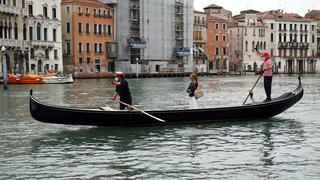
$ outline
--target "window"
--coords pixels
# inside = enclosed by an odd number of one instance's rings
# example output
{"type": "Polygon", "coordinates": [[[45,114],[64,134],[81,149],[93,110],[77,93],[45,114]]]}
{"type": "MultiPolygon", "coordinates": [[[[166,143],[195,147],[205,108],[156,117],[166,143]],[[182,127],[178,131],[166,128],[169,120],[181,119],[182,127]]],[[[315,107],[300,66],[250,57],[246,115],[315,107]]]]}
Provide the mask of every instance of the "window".
{"type": "Polygon", "coordinates": [[[57,30],[55,29],[53,29],[53,41],[56,42],[57,40],[57,32],[56,34],[57,30]]]}
{"type": "Polygon", "coordinates": [[[25,0],[22,0],[22,8],[25,8],[25,0]]]}
{"type": "MultiPolygon", "coordinates": [[[[247,28],[245,28],[245,37],[247,34],[247,28]]],[[[259,32],[260,32],[260,31],[259,30],[259,32]]]]}
{"type": "Polygon", "coordinates": [[[219,47],[216,47],[215,51],[215,55],[219,55],[219,47]]]}
{"type": "Polygon", "coordinates": [[[82,8],[80,7],[78,7],[78,15],[82,15],[82,8]]]}
{"type": "Polygon", "coordinates": [[[274,27],[273,28],[274,24],[272,23],[271,22],[270,27],[273,31],[274,27]]]}
{"type": "Polygon", "coordinates": [[[67,27],[65,28],[68,30],[66,30],[69,35],[71,28],[70,27],[70,23],[68,21],[66,24],[67,27]]]}
{"type": "Polygon", "coordinates": [[[82,43],[80,41],[78,48],[79,53],[82,53],[82,43]]]}
{"type": "Polygon", "coordinates": [[[219,24],[217,22],[215,25],[215,29],[219,29],[219,24]]]}
{"type": "Polygon", "coordinates": [[[307,31],[307,25],[305,25],[305,31],[307,31]]]}
{"type": "Polygon", "coordinates": [[[102,33],[102,25],[100,23],[98,26],[98,32],[100,36],[102,33]]]}
{"type": "Polygon", "coordinates": [[[97,32],[97,24],[94,24],[94,33],[96,36],[97,32]]]}
{"type": "Polygon", "coordinates": [[[78,23],[78,33],[81,34],[82,34],[82,23],[78,23]]]}
{"type": "Polygon", "coordinates": [[[284,24],[284,30],[288,30],[286,28],[286,24],[284,24]]]}
{"type": "Polygon", "coordinates": [[[304,25],[300,24],[300,31],[303,31],[303,26],[304,25]]]}
{"type": "Polygon", "coordinates": [[[223,24],[223,28],[225,31],[226,27],[226,24],[223,24]]]}
{"type": "Polygon", "coordinates": [[[112,26],[110,25],[108,25],[108,35],[111,35],[112,33],[112,26]]]}
{"type": "Polygon", "coordinates": [[[219,35],[216,35],[215,37],[215,41],[219,41],[219,35]]]}
{"type": "Polygon", "coordinates": [[[13,6],[16,6],[16,0],[13,0],[13,6]]]}
{"type": "Polygon", "coordinates": [[[280,22],[279,27],[280,32],[282,29],[282,24],[280,22]]]}
{"type": "Polygon", "coordinates": [[[102,43],[100,43],[99,46],[99,53],[102,53],[102,43]]]}
{"type": "Polygon", "coordinates": [[[15,23],[14,32],[14,39],[18,39],[18,30],[17,23],[15,23]]]}
{"type": "Polygon", "coordinates": [[[47,49],[45,49],[45,58],[48,59],[49,59],[49,50],[47,49]]]}
{"type": "Polygon", "coordinates": [[[315,25],[312,25],[312,31],[314,31],[315,27],[315,25]]]}
{"type": "Polygon", "coordinates": [[[37,40],[41,40],[41,25],[39,22],[37,25],[37,40]]]}
{"type": "Polygon", "coordinates": [[[223,35],[223,40],[225,43],[226,39],[226,35],[223,35]]]}
{"type": "Polygon", "coordinates": [[[227,54],[227,48],[225,47],[223,47],[223,55],[226,56],[227,54]]]}
{"type": "Polygon", "coordinates": [[[103,25],[103,34],[106,35],[107,33],[107,26],[105,25],[103,25]]]}
{"type": "Polygon", "coordinates": [[[300,42],[303,42],[303,34],[300,34],[300,42]]]}
{"type": "Polygon", "coordinates": [[[91,62],[90,58],[87,58],[86,61],[87,64],[90,64],[90,60],[91,62]]]}
{"type": "Polygon", "coordinates": [[[255,30],[256,31],[254,27],[253,32],[253,36],[256,36],[255,30]]]}
{"type": "Polygon", "coordinates": [[[271,32],[270,37],[271,42],[273,42],[273,32],[272,34],[271,32]]]}
{"type": "Polygon", "coordinates": [[[29,16],[33,16],[33,5],[31,4],[28,5],[28,10],[29,16]]]}
{"type": "Polygon", "coordinates": [[[90,43],[86,43],[86,51],[89,55],[90,51],[90,43]]]}
{"type": "Polygon", "coordinates": [[[308,42],[308,36],[309,35],[305,34],[305,42],[308,42]]]}
{"type": "Polygon", "coordinates": [[[82,64],[83,62],[83,58],[81,57],[79,57],[79,64],[82,64]]]}
{"type": "Polygon", "coordinates": [[[285,32],[283,36],[284,37],[284,41],[282,42],[287,42],[287,36],[285,32]]]}
{"type": "Polygon", "coordinates": [[[57,18],[56,8],[52,8],[52,18],[57,18]]]}
{"type": "Polygon", "coordinates": [[[33,40],[33,27],[29,27],[29,40],[33,40]]]}
{"type": "Polygon", "coordinates": [[[94,43],[94,52],[97,53],[98,51],[98,44],[96,43],[94,43]]]}
{"type": "Polygon", "coordinates": [[[43,7],[43,16],[47,18],[48,18],[47,7],[43,7]]]}
{"type": "Polygon", "coordinates": [[[66,44],[67,48],[67,49],[66,52],[67,50],[66,54],[69,55],[71,54],[71,46],[70,42],[67,42],[67,46],[66,44]]]}
{"type": "Polygon", "coordinates": [[[315,37],[313,33],[312,35],[312,43],[316,42],[315,41],[315,37]]]}
{"type": "Polygon", "coordinates": [[[27,40],[27,31],[25,23],[23,26],[23,40],[27,40]]]}
{"type": "Polygon", "coordinates": [[[86,34],[89,35],[90,33],[90,24],[88,23],[86,23],[86,34]]]}
{"type": "Polygon", "coordinates": [[[66,11],[69,16],[70,14],[70,7],[66,7],[66,11]]]}
{"type": "Polygon", "coordinates": [[[88,8],[86,8],[86,15],[89,16],[90,14],[90,9],[88,8]]]}
{"type": "Polygon", "coordinates": [[[58,50],[54,50],[54,59],[58,59],[58,50]]]}
{"type": "Polygon", "coordinates": [[[95,72],[100,72],[101,68],[100,70],[100,60],[99,59],[95,59],[95,72]]]}
{"type": "Polygon", "coordinates": [[[245,41],[245,51],[248,51],[248,41],[245,41]]]}
{"type": "Polygon", "coordinates": [[[264,45],[263,49],[266,50],[266,42],[264,42],[264,45]]]}
{"type": "Polygon", "coordinates": [[[34,58],[35,56],[35,52],[33,48],[31,48],[31,58],[34,58]]]}
{"type": "Polygon", "coordinates": [[[55,64],[55,71],[58,71],[58,64],[55,64]]]}
{"type": "Polygon", "coordinates": [[[252,44],[252,51],[255,51],[255,41],[253,41],[252,44]]]}
{"type": "Polygon", "coordinates": [[[47,41],[47,28],[44,28],[44,41],[47,41]]]}

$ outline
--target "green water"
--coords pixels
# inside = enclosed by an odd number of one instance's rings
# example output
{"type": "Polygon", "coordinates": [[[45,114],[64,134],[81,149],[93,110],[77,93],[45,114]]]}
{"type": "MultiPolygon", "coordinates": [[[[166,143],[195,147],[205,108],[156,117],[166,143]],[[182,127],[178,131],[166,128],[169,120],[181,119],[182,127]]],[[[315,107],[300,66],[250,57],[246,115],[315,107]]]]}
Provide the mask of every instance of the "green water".
{"type": "MultiPolygon", "coordinates": [[[[318,179],[320,175],[320,102],[320,75],[309,75],[302,78],[306,94],[300,102],[285,112],[273,118],[254,122],[205,124],[154,127],[116,128],[107,128],[72,126],[45,124],[36,121],[31,118],[28,108],[28,92],[30,88],[34,89],[34,96],[42,101],[52,104],[69,106],[92,107],[108,105],[117,109],[118,105],[111,101],[113,89],[110,79],[90,80],[76,80],[74,84],[58,85],[9,85],[8,91],[4,91],[0,85],[0,179],[136,179],[312,179],[318,179]]],[[[188,108],[188,101],[186,91],[188,83],[188,78],[165,78],[161,79],[128,79],[133,97],[133,104],[146,110],[188,108]]],[[[212,76],[200,78],[206,94],[199,102],[200,107],[217,107],[237,105],[241,105],[257,76],[212,76]]],[[[298,83],[297,77],[283,75],[274,77],[273,84],[273,98],[285,92],[295,89],[298,83]]],[[[262,82],[260,82],[253,93],[256,100],[261,100],[265,98],[262,82]]]]}

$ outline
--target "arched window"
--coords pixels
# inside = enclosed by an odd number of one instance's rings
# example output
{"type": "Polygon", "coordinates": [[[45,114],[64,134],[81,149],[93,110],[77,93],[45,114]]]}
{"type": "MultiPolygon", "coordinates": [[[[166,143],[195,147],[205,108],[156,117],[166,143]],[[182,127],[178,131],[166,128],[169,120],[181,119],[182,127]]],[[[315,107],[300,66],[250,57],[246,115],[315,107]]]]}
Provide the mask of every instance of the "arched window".
{"type": "Polygon", "coordinates": [[[3,25],[1,20],[0,25],[0,38],[3,38],[3,25]]]}
{"type": "Polygon", "coordinates": [[[255,41],[253,41],[252,44],[252,51],[254,51],[255,47],[255,41]]]}
{"type": "Polygon", "coordinates": [[[248,51],[248,41],[245,41],[245,50],[248,51]]]}
{"type": "Polygon", "coordinates": [[[290,42],[292,42],[293,41],[293,37],[291,33],[290,32],[289,39],[290,37],[290,42]]]}
{"type": "Polygon", "coordinates": [[[264,48],[263,48],[265,51],[266,47],[266,42],[264,42],[264,48]]]}
{"type": "Polygon", "coordinates": [[[41,25],[39,22],[37,25],[37,40],[41,40],[41,25]]]}
{"type": "Polygon", "coordinates": [[[24,24],[23,27],[23,40],[27,40],[27,33],[26,24],[24,24]]]}
{"type": "Polygon", "coordinates": [[[273,42],[273,33],[271,33],[270,36],[271,42],[273,42]]]}
{"type": "Polygon", "coordinates": [[[297,34],[294,34],[294,42],[297,42],[297,34]]]}
{"type": "Polygon", "coordinates": [[[18,39],[18,30],[17,23],[15,23],[14,30],[14,39],[18,39]]]}
{"type": "Polygon", "coordinates": [[[303,40],[303,34],[300,34],[300,41],[302,44],[303,40]]]}
{"type": "Polygon", "coordinates": [[[283,34],[279,33],[279,41],[281,44],[282,40],[282,35],[283,34]]]}
{"type": "Polygon", "coordinates": [[[309,35],[305,34],[305,42],[308,42],[308,36],[309,35]]]}
{"type": "Polygon", "coordinates": [[[287,42],[287,36],[285,32],[284,35],[284,42],[287,42]]]}
{"type": "Polygon", "coordinates": [[[263,42],[261,40],[260,45],[260,49],[263,49],[263,42]]]}

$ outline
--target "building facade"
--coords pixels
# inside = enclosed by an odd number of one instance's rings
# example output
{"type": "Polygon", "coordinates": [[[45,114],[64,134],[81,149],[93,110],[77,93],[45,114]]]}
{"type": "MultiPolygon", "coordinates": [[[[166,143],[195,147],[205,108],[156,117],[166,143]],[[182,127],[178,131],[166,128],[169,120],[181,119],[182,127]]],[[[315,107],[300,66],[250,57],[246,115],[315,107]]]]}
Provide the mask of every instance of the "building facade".
{"type": "MultiPolygon", "coordinates": [[[[27,14],[25,1],[18,0],[16,1],[0,1],[0,47],[5,47],[6,49],[5,53],[1,53],[1,55],[5,55],[7,60],[8,68],[8,72],[13,73],[17,73],[22,74],[27,72],[26,64],[27,60],[25,56],[27,55],[27,44],[25,44],[23,30],[24,26],[27,22],[25,18],[28,14],[27,14]]],[[[0,76],[2,76],[2,65],[0,68],[0,76]]]]}
{"type": "Polygon", "coordinates": [[[63,45],[65,70],[73,73],[76,78],[110,77],[114,72],[114,65],[115,61],[117,44],[115,43],[114,14],[113,8],[96,0],[83,0],[79,1],[67,0],[63,0],[62,3],[63,45]]]}
{"type": "Polygon", "coordinates": [[[230,48],[229,46],[230,52],[229,56],[230,58],[230,67],[231,71],[236,73],[243,72],[257,72],[260,68],[263,62],[258,54],[255,49],[256,47],[261,52],[265,52],[268,48],[266,32],[267,32],[267,26],[264,25],[259,15],[260,12],[252,10],[248,10],[246,11],[242,11],[241,14],[233,17],[233,21],[230,23],[229,34],[231,39],[230,44],[230,48]]]}
{"type": "Polygon", "coordinates": [[[207,73],[208,71],[208,65],[209,65],[207,53],[207,24],[206,17],[207,15],[203,12],[198,11],[194,11],[193,36],[193,63],[195,68],[195,72],[200,73],[207,73]]]}
{"type": "Polygon", "coordinates": [[[220,74],[229,72],[229,56],[228,58],[229,50],[229,44],[228,25],[232,14],[231,11],[226,10],[221,7],[214,4],[212,4],[204,8],[204,10],[207,15],[206,20],[207,18],[207,50],[209,62],[209,73],[216,73],[220,74]]]}
{"type": "Polygon", "coordinates": [[[285,13],[279,10],[278,10],[261,13],[261,17],[263,21],[268,27],[267,35],[268,39],[268,50],[269,50],[274,63],[274,72],[285,73],[315,73],[317,68],[317,59],[316,55],[317,49],[317,23],[313,20],[302,17],[297,14],[291,13],[285,13]]]}
{"type": "Polygon", "coordinates": [[[317,66],[316,64],[317,68],[316,71],[319,72],[320,72],[320,10],[312,10],[308,12],[305,16],[305,18],[310,19],[317,22],[317,66]]]}
{"type": "Polygon", "coordinates": [[[26,5],[28,15],[27,22],[23,24],[23,34],[25,35],[24,39],[28,45],[28,64],[30,73],[34,73],[41,74],[49,72],[63,72],[62,45],[61,30],[62,32],[61,21],[61,0],[49,0],[45,1],[35,0],[26,0],[26,5]]]}
{"type": "MultiPolygon", "coordinates": [[[[116,0],[117,23],[118,57],[116,63],[116,70],[121,70],[127,73],[151,73],[174,72],[193,72],[193,58],[191,52],[193,45],[193,0],[166,0],[160,1],[138,0],[116,0]]],[[[115,0],[102,0],[106,3],[115,3],[115,0]]]]}

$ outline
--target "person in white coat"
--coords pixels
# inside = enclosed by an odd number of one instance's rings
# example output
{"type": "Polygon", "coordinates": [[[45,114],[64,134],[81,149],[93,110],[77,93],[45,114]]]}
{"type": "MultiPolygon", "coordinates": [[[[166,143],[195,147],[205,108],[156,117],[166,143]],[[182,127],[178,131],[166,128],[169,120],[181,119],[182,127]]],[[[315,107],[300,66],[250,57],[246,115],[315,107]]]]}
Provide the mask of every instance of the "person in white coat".
{"type": "Polygon", "coordinates": [[[195,99],[195,93],[194,95],[196,88],[197,90],[198,84],[198,78],[193,72],[189,77],[190,81],[191,81],[187,90],[187,92],[189,95],[189,108],[192,109],[197,109],[198,107],[198,101],[196,97],[195,99]]]}

